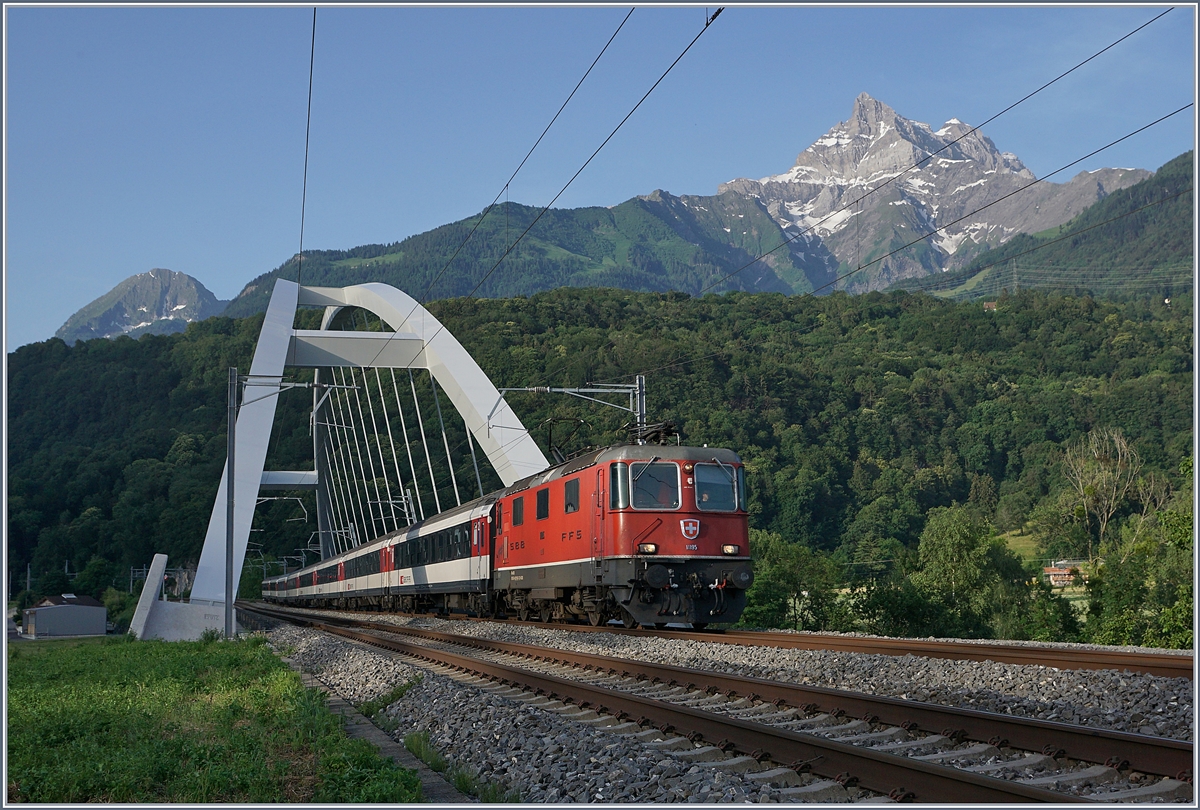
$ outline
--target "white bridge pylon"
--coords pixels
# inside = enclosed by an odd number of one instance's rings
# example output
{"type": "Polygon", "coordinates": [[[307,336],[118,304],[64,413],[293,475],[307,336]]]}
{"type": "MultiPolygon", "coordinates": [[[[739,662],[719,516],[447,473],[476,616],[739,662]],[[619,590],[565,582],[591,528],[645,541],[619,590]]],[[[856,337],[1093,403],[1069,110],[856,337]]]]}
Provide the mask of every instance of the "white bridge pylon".
{"type": "MultiPolygon", "coordinates": [[[[471,437],[479,445],[506,486],[550,466],[522,423],[480,367],[451,333],[411,296],[387,284],[370,283],[342,288],[303,287],[280,278],[275,284],[254,355],[235,431],[234,582],[238,581],[247,549],[252,519],[260,489],[316,489],[318,493],[318,521],[323,557],[328,555],[331,514],[334,508],[322,494],[330,472],[323,459],[319,420],[314,413],[314,471],[264,471],[266,453],[285,368],[350,369],[367,369],[427,369],[464,421],[471,437]],[[391,326],[396,332],[337,331],[329,329],[338,311],[347,307],[362,308],[391,326]],[[299,330],[292,328],[298,306],[325,306],[321,330],[299,330]]],[[[227,479],[223,472],[210,520],[190,599],[194,604],[225,602],[227,479]]],[[[320,388],[314,392],[314,406],[323,400],[320,388]]]]}

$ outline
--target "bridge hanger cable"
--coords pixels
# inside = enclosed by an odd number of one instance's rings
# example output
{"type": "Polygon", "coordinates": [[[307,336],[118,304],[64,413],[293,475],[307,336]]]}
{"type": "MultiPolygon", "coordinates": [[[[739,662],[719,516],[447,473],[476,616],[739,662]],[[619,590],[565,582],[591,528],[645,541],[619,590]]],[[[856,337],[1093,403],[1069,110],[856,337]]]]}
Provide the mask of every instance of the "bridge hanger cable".
{"type": "Polygon", "coordinates": [[[1094,54],[990,117],[984,121],[870,190],[846,205],[828,214],[771,249],[760,254],[740,267],[700,290],[700,295],[719,285],[816,228],[832,217],[850,210],[868,197],[890,185],[930,160],[938,154],[975,133],[983,127],[1002,116],[1016,107],[1090,62],[1167,14],[1173,9],[1169,8],[1094,54]]]}
{"type": "MultiPolygon", "coordinates": [[[[706,23],[704,27],[688,44],[684,49],[667,68],[658,79],[617,125],[608,136],[575,173],[555,196],[539,213],[525,230],[511,245],[507,245],[504,252],[496,263],[471,291],[467,297],[473,295],[492,273],[497,269],[504,259],[550,208],[582,172],[594,159],[598,154],[616,134],[628,120],[667,76],[675,66],[689,51],[712,22],[720,13],[722,9],[718,9],[711,17],[706,19],[706,23]]],[[[410,380],[410,386],[412,390],[415,408],[418,420],[418,425],[422,439],[422,444],[425,450],[426,460],[430,475],[430,479],[437,511],[441,513],[440,495],[438,491],[435,477],[427,441],[425,435],[423,419],[416,394],[415,385],[412,375],[412,361],[410,361],[406,367],[409,372],[410,380]]],[[[600,55],[602,55],[613,40],[632,12],[632,9],[626,16],[617,30],[606,44],[600,55]]],[[[373,366],[375,362],[387,346],[385,344],[378,349],[374,358],[365,366],[373,366]]],[[[437,336],[444,327],[440,323],[438,328],[432,335],[425,339],[428,342],[437,336]]],[[[591,71],[601,56],[597,56],[592,65],[585,74],[584,79],[591,71]]],[[[404,320],[411,316],[416,310],[419,305],[418,303],[404,320]]],[[[397,333],[394,328],[387,340],[388,340],[397,333]]],[[[457,485],[454,486],[456,498],[458,498],[457,485]]],[[[453,467],[451,463],[451,477],[454,478],[453,467]]],[[[582,83],[582,78],[575,88],[577,90],[582,83]]],[[[574,95],[575,91],[573,90],[567,101],[574,95]]],[[[524,165],[525,161],[523,160],[517,171],[524,165]]],[[[526,155],[526,161],[533,150],[531,149],[529,154],[526,155]]],[[[508,184],[507,183],[505,189],[502,189],[501,193],[507,190],[508,184]]],[[[476,229],[480,223],[477,221],[476,229]]],[[[555,122],[552,118],[551,125],[555,122]]],[[[544,130],[542,138],[546,134],[544,130]]],[[[540,136],[538,143],[542,140],[540,136]]],[[[513,177],[517,176],[515,171],[513,177]]],[[[499,193],[496,199],[499,200],[499,193]]],[[[488,210],[492,210],[490,205],[488,210]]],[[[561,113],[562,107],[558,112],[561,113]]],[[[557,119],[558,113],[554,118],[557,119]]],[[[534,148],[538,145],[536,142],[534,148]]],[[[482,222],[482,216],[479,221],[482,222]]],[[[418,489],[417,487],[419,497],[419,486],[418,489]]],[[[548,132],[549,126],[546,129],[548,132]]]]}
{"type": "MultiPolygon", "coordinates": [[[[1148,129],[1194,106],[1194,101],[1189,103],[1065,165],[1056,170],[990,202],[959,218],[924,234],[900,247],[842,275],[814,290],[797,296],[797,300],[816,295],[816,293],[882,261],[938,233],[943,230],[1033,186],[1148,129]]],[[[695,360],[726,354],[732,350],[723,350],[693,358],[685,358],[673,363],[595,382],[603,382],[615,379],[624,379],[635,374],[645,374],[679,366],[695,360]]]]}

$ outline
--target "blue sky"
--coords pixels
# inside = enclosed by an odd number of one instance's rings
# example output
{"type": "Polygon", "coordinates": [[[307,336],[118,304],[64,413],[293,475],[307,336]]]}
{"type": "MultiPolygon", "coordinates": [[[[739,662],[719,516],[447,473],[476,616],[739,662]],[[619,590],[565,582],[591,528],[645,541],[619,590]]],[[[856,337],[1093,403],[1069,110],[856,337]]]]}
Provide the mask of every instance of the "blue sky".
{"type": "MultiPolygon", "coordinates": [[[[283,263],[299,246],[312,7],[138,8],[5,6],[5,325],[8,350],[49,337],[72,313],[131,275],[160,266],[194,275],[220,298],[232,298],[250,279],[283,263]]],[[[677,194],[713,194],[721,181],[784,172],[802,150],[850,113],[854,97],[864,90],[911,119],[939,125],[953,116],[975,125],[1157,14],[1166,6],[1123,7],[729,7],[559,201],[557,206],[612,205],[660,187],[677,194]]],[[[334,249],[397,240],[479,212],[491,201],[629,9],[627,5],[589,8],[493,8],[323,7],[318,10],[304,247],[334,249]]],[[[984,129],[1000,149],[1016,153],[1039,177],[1195,99],[1195,9],[1181,7],[984,129]]],[[[538,206],[550,200],[704,24],[704,7],[638,8],[510,190],[511,200],[538,206]]],[[[1112,166],[1156,169],[1195,142],[1194,108],[1053,179],[1062,182],[1080,170],[1112,166]]]]}

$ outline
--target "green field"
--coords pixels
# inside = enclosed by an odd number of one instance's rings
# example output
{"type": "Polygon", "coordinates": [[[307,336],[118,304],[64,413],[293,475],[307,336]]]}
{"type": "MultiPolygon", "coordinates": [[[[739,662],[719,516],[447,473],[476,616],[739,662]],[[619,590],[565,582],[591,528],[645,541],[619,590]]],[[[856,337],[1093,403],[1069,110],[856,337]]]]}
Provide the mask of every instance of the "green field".
{"type": "Polygon", "coordinates": [[[141,642],[120,638],[9,643],[8,649],[7,801],[13,802],[70,803],[99,802],[275,803],[417,802],[422,799],[417,774],[380,757],[367,741],[346,739],[340,719],[328,711],[320,691],[303,688],[297,675],[274,656],[261,636],[232,641],[141,642]]]}

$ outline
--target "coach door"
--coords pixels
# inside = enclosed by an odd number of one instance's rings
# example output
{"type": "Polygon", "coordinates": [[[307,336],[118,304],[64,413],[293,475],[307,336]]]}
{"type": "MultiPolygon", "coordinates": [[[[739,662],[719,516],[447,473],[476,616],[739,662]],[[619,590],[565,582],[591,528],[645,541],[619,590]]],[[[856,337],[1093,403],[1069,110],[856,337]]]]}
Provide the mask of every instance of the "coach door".
{"type": "Polygon", "coordinates": [[[605,483],[606,469],[602,467],[596,471],[596,483],[592,500],[593,504],[591,524],[591,539],[593,567],[598,570],[602,567],[602,559],[605,552],[605,483]]]}
{"type": "Polygon", "coordinates": [[[483,571],[483,556],[486,552],[485,522],[483,518],[472,520],[472,546],[469,561],[469,568],[468,577],[474,583],[486,577],[483,571]]]}

